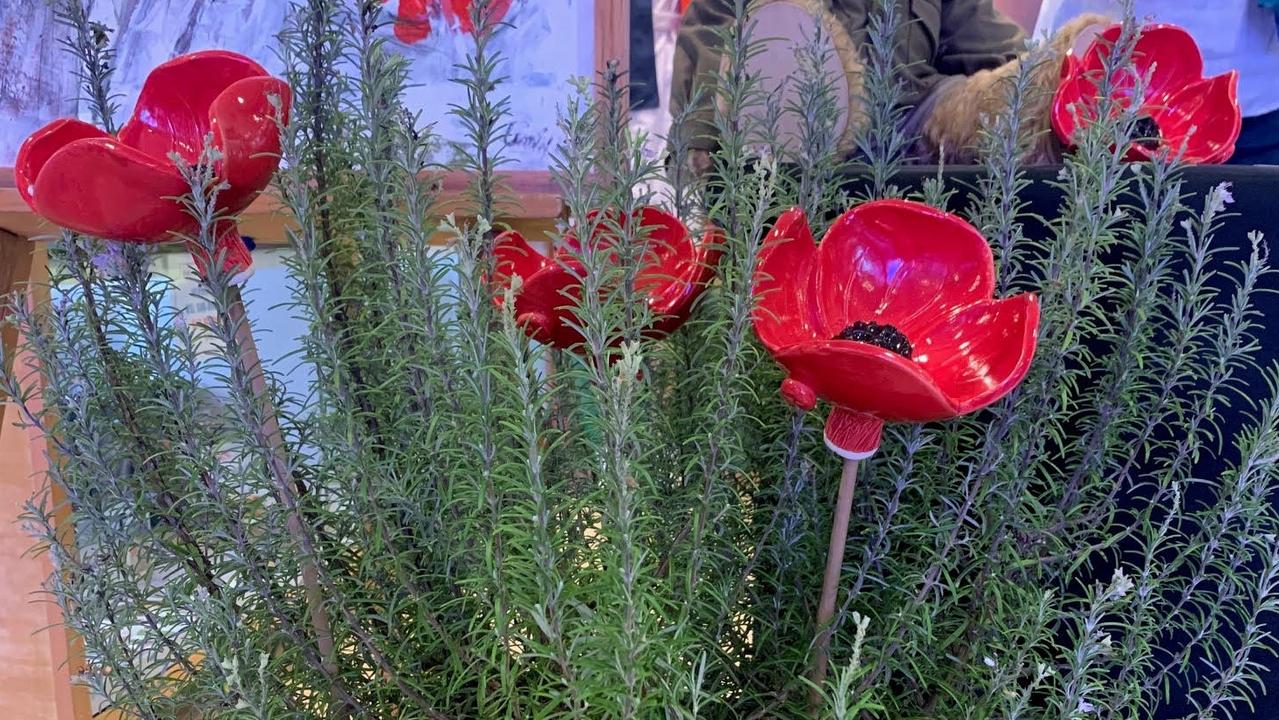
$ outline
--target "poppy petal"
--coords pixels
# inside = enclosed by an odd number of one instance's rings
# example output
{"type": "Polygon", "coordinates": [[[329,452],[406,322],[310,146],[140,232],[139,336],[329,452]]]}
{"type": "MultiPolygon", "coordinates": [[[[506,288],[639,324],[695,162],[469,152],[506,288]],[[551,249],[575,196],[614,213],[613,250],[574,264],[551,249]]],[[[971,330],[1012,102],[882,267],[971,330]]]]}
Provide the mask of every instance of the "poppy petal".
{"type": "MultiPolygon", "coordinates": [[[[1144,78],[1149,73],[1149,80],[1144,93],[1147,99],[1157,98],[1167,93],[1175,92],[1189,83],[1199,80],[1203,75],[1203,62],[1201,53],[1192,36],[1182,28],[1168,24],[1143,25],[1133,47],[1132,64],[1144,78]]],[[[1116,24],[1101,32],[1086,51],[1079,65],[1079,73],[1095,85],[1100,78],[1112,49],[1121,37],[1122,27],[1116,24]]],[[[1114,81],[1121,87],[1130,87],[1134,80],[1130,73],[1124,73],[1114,81]]]]}
{"type": "Polygon", "coordinates": [[[860,342],[836,340],[817,340],[793,345],[776,354],[776,358],[788,371],[791,379],[811,389],[815,395],[848,410],[874,415],[885,421],[928,422],[949,418],[958,414],[957,408],[919,364],[894,352],[860,342]]]}
{"type": "Polygon", "coordinates": [[[246,78],[233,83],[214,100],[208,112],[215,145],[222,153],[220,176],[229,186],[219,197],[220,209],[232,213],[241,211],[266,187],[279,164],[280,138],[273,98],[278,98],[283,121],[287,122],[291,94],[288,85],[277,78],[262,76],[246,78]]]}
{"type": "Polygon", "coordinates": [[[170,152],[176,152],[190,163],[198,162],[206,135],[210,130],[210,108],[219,95],[237,81],[269,74],[262,66],[245,56],[223,50],[210,50],[186,54],[172,59],[156,67],[145,79],[132,115],[119,132],[120,141],[160,160],[167,160],[170,152]]]}
{"type": "Polygon", "coordinates": [[[714,276],[716,266],[720,257],[723,239],[717,228],[708,227],[703,234],[702,239],[694,250],[692,256],[680,260],[676,270],[677,275],[665,283],[661,288],[650,290],[649,306],[655,318],[648,336],[659,337],[671,333],[685,321],[690,313],[695,300],[710,283],[714,276]]]}
{"type": "Polygon", "coordinates": [[[528,243],[520,233],[512,230],[501,233],[494,241],[494,252],[497,277],[507,279],[515,277],[526,279],[548,265],[550,261],[528,243]]]}
{"type": "Polygon", "coordinates": [[[565,350],[580,343],[584,340],[575,327],[577,320],[572,310],[576,298],[580,297],[580,281],[569,269],[558,263],[549,262],[542,269],[523,277],[523,282],[515,297],[515,315],[527,324],[527,329],[533,339],[565,350]]]}
{"type": "MultiPolygon", "coordinates": [[[[649,245],[650,256],[645,263],[652,264],[655,258],[660,267],[662,257],[668,255],[677,256],[689,251],[692,245],[685,227],[677,218],[653,206],[644,206],[632,212],[628,220],[615,209],[603,210],[597,209],[587,212],[584,223],[578,223],[568,229],[563,238],[563,242],[557,246],[556,253],[559,258],[566,259],[581,255],[587,248],[583,247],[579,235],[583,227],[590,228],[591,249],[599,250],[610,249],[609,262],[617,262],[615,249],[628,233],[637,241],[641,232],[649,245]],[[639,226],[633,230],[629,228],[635,217],[639,217],[639,226]]],[[[655,274],[659,279],[663,277],[659,269],[655,274]]],[[[646,272],[641,267],[640,277],[646,272]]]]}
{"type": "Polygon", "coordinates": [[[1054,95],[1050,112],[1052,125],[1057,137],[1070,148],[1075,145],[1075,133],[1080,122],[1087,123],[1093,119],[1096,113],[1097,89],[1094,83],[1082,75],[1077,74],[1063,80],[1054,95]]]}
{"type": "Polygon", "coordinates": [[[234,222],[227,220],[220,223],[212,257],[205,251],[204,247],[194,240],[188,240],[186,244],[191,256],[198,276],[202,278],[207,277],[210,260],[215,259],[220,260],[222,268],[227,272],[233,274],[250,272],[252,265],[252,254],[234,222]]]}
{"type": "Polygon", "coordinates": [[[814,287],[823,319],[826,337],[833,337],[857,320],[891,324],[909,336],[954,309],[991,297],[994,286],[993,256],[988,243],[978,230],[959,217],[915,201],[883,200],[866,203],[846,212],[830,228],[820,245],[814,287]]]}
{"type": "Polygon", "coordinates": [[[649,252],[636,280],[636,287],[647,294],[649,307],[655,317],[650,336],[665,335],[677,328],[686,318],[694,300],[711,280],[723,240],[720,232],[712,226],[706,227],[699,240],[695,242],[687,227],[674,216],[653,207],[646,207],[642,210],[641,221],[645,229],[649,252]]]}
{"type": "Polygon", "coordinates": [[[1221,75],[1192,83],[1167,98],[1166,103],[1153,112],[1165,144],[1173,150],[1179,149],[1182,141],[1186,142],[1184,161],[1194,163],[1223,163],[1232,156],[1241,127],[1241,111],[1237,99],[1238,74],[1235,70],[1221,75]]]}
{"type": "Polygon", "coordinates": [[[1014,388],[1024,377],[1030,366],[1036,346],[1040,308],[1034,295],[1027,293],[1000,300],[985,300],[961,309],[922,334],[914,349],[915,361],[947,396],[961,414],[972,412],[995,402],[1014,388]]]}
{"type": "Polygon", "coordinates": [[[428,37],[431,31],[431,25],[426,0],[400,0],[396,13],[396,17],[394,25],[394,35],[402,42],[406,44],[414,44],[428,37]]]}
{"type": "Polygon", "coordinates": [[[106,132],[92,125],[73,118],[62,118],[49,123],[28,137],[19,148],[14,164],[14,179],[18,192],[28,205],[35,208],[34,194],[36,180],[51,157],[69,144],[78,140],[93,138],[110,138],[106,132]]]}
{"type": "Polygon", "coordinates": [[[620,235],[626,232],[620,213],[614,210],[604,210],[596,209],[588,211],[584,222],[580,221],[569,226],[563,236],[561,242],[556,244],[554,251],[555,258],[566,262],[579,257],[587,250],[601,251],[609,250],[609,262],[616,262],[616,256],[613,251],[620,235]],[[581,240],[582,228],[589,228],[590,245],[584,247],[581,240]]]}
{"type": "Polygon", "coordinates": [[[55,224],[81,232],[108,239],[159,242],[172,240],[172,232],[191,226],[192,219],[174,198],[189,192],[187,184],[168,160],[160,161],[107,136],[74,141],[51,156],[40,171],[34,183],[35,211],[55,224]]]}
{"type": "Polygon", "coordinates": [[[1133,62],[1140,71],[1151,73],[1145,94],[1148,101],[1159,102],[1161,98],[1203,77],[1204,67],[1201,53],[1191,34],[1178,26],[1167,24],[1156,24],[1143,27],[1134,47],[1133,62]]]}
{"type": "Polygon", "coordinates": [[[781,215],[764,241],[753,280],[756,304],[752,316],[755,332],[765,347],[775,354],[784,348],[795,344],[829,337],[807,289],[817,261],[817,249],[803,211],[793,207],[781,215]]]}
{"type": "Polygon", "coordinates": [[[665,287],[673,283],[680,274],[682,267],[696,253],[696,247],[686,226],[675,217],[655,207],[645,206],[636,213],[640,221],[636,241],[642,240],[647,246],[646,256],[636,278],[636,287],[652,294],[660,294],[665,287]]]}

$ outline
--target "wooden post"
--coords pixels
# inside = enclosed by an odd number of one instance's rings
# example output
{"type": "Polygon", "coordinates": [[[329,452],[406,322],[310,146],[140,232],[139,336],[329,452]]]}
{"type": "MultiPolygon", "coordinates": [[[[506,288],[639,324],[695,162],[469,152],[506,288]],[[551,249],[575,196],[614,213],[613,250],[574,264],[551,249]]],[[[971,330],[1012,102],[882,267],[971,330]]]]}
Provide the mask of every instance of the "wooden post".
{"type": "MultiPolygon", "coordinates": [[[[10,293],[21,288],[30,278],[32,270],[32,261],[34,245],[25,238],[0,229],[0,355],[3,359],[3,371],[7,372],[12,369],[18,343],[18,329],[5,324],[7,309],[2,303],[8,298],[10,293]]],[[[7,403],[0,402],[0,428],[4,427],[5,423],[7,403]]]]}
{"type": "MultiPolygon", "coordinates": [[[[82,662],[83,650],[77,637],[62,626],[59,607],[42,593],[42,584],[54,570],[48,555],[33,555],[27,552],[34,541],[16,521],[25,500],[42,490],[51,452],[38,431],[0,422],[0,465],[5,471],[0,483],[0,578],[0,602],[8,609],[0,620],[0,679],[0,717],[38,717],[53,720],[89,720],[92,716],[88,688],[72,681],[82,662]]],[[[32,291],[26,302],[37,304],[48,301],[45,251],[43,245],[5,233],[0,238],[0,287],[7,289],[29,282],[32,291]]],[[[7,350],[20,344],[16,333],[5,334],[6,363],[11,362],[24,374],[34,360],[23,353],[9,354],[7,350]]],[[[58,517],[60,531],[74,533],[63,508],[58,517]]],[[[59,505],[63,500],[55,491],[51,501],[59,505]]]]}
{"type": "Polygon", "coordinates": [[[597,72],[605,68],[609,61],[618,61],[620,71],[626,72],[629,68],[630,34],[630,4],[621,0],[596,0],[594,59],[597,72]]]}

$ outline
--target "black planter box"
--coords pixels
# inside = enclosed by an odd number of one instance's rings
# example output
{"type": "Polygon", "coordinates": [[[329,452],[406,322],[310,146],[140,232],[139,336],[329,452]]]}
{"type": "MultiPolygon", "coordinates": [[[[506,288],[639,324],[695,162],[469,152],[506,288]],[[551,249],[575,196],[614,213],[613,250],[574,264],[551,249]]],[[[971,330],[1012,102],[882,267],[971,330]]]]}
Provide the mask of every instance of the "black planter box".
{"type": "MultiPolygon", "coordinates": [[[[1279,166],[1191,166],[1180,173],[1187,204],[1192,210],[1201,207],[1208,192],[1223,182],[1229,183],[1233,199],[1213,240],[1219,251],[1212,262],[1217,268],[1248,261],[1251,249],[1248,233],[1261,231],[1272,262],[1279,262],[1279,166]]],[[[1279,272],[1264,276],[1260,292],[1255,297],[1255,307],[1260,313],[1259,350],[1254,357],[1255,367],[1241,368],[1237,374],[1245,394],[1253,399],[1267,397],[1268,389],[1262,372],[1279,362],[1279,272]]],[[[1037,217],[1050,220],[1059,215],[1064,193],[1055,185],[1061,166],[1028,167],[1025,177],[1032,182],[1020,194],[1027,203],[1024,233],[1030,239],[1047,239],[1051,230],[1037,217]]],[[[1233,720],[1279,720],[1279,660],[1263,653],[1255,659],[1270,666],[1261,675],[1269,691],[1256,699],[1254,711],[1241,706],[1232,713],[1233,720]]],[[[947,167],[942,174],[947,188],[956,190],[948,209],[961,212],[975,201],[977,184],[985,170],[976,166],[947,167]]],[[[1217,420],[1223,437],[1232,438],[1251,421],[1242,402],[1218,409],[1217,420]]],[[[890,181],[908,193],[920,191],[925,180],[937,177],[938,167],[908,166],[890,181]]],[[[1237,454],[1235,447],[1228,446],[1194,466],[1196,478],[1214,479],[1237,454]]],[[[1156,715],[1156,720],[1191,717],[1194,710],[1174,687],[1168,704],[1156,715]]],[[[851,173],[844,177],[845,187],[855,195],[863,195],[870,177],[861,173],[851,173]]],[[[1212,290],[1227,295],[1235,291],[1233,273],[1215,278],[1212,290]]],[[[1108,580],[1113,569],[1096,567],[1097,579],[1108,580]]],[[[1193,502],[1194,489],[1187,492],[1187,500],[1193,502]]],[[[1104,352],[1105,348],[1093,347],[1093,351],[1104,352]]]]}

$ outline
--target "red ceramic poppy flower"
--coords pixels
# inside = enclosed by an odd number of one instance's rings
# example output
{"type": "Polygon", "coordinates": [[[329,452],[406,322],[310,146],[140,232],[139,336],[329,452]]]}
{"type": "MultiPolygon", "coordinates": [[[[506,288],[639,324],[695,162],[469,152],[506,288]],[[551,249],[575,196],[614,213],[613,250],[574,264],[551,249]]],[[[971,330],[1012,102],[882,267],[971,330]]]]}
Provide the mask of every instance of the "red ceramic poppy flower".
{"type": "MultiPolygon", "coordinates": [[[[719,252],[720,234],[710,226],[696,242],[685,226],[676,218],[656,208],[646,206],[634,215],[640,222],[648,249],[636,283],[637,290],[645,294],[654,322],[645,333],[651,337],[660,337],[673,331],[686,320],[694,301],[710,281],[719,252]]],[[[517,232],[509,231],[499,235],[495,242],[498,276],[509,285],[510,278],[518,277],[522,280],[514,296],[516,318],[534,340],[560,348],[572,348],[584,340],[574,326],[573,308],[581,295],[581,265],[573,250],[577,241],[572,235],[548,257],[539,253],[517,232]]],[[[586,222],[593,225],[596,242],[615,243],[616,239],[593,212],[586,222]]],[[[499,293],[495,300],[499,305],[504,301],[499,293]]]]}
{"type": "MultiPolygon", "coordinates": [[[[1136,41],[1132,61],[1136,72],[1117,73],[1114,82],[1121,103],[1138,102],[1140,115],[1136,135],[1127,152],[1127,160],[1148,160],[1163,148],[1178,152],[1184,144],[1184,162],[1206,164],[1226,162],[1233,153],[1241,125],[1241,112],[1237,97],[1238,72],[1232,71],[1210,78],[1203,78],[1203,60],[1198,47],[1189,33],[1175,25],[1159,24],[1144,27],[1136,41]],[[1139,98],[1133,98],[1136,77],[1150,77],[1139,98]]],[[[1071,147],[1079,125],[1096,117],[1099,94],[1098,83],[1110,52],[1120,37],[1121,26],[1114,25],[1099,33],[1081,56],[1067,55],[1062,65],[1062,80],[1054,96],[1051,112],[1053,127],[1062,142],[1071,147]]]]}
{"type": "Polygon", "coordinates": [[[841,215],[831,226],[820,245],[815,245],[802,210],[792,209],[781,216],[768,237],[760,257],[754,287],[757,303],[753,319],[757,336],[788,373],[781,390],[789,402],[807,411],[821,398],[834,405],[826,426],[826,443],[844,458],[864,458],[877,450],[883,422],[929,422],[951,418],[983,408],[1011,391],[1027,373],[1036,346],[1039,312],[1036,297],[1028,293],[994,300],[995,277],[990,246],[977,230],[958,217],[916,202],[885,200],[866,203],[841,215]]]}
{"type": "MultiPolygon", "coordinates": [[[[152,243],[172,241],[174,234],[193,231],[194,221],[175,198],[190,192],[169,154],[175,153],[188,162],[198,162],[207,133],[221,154],[215,172],[228,187],[218,195],[218,210],[231,215],[246,208],[266,186],[278,165],[280,141],[272,95],[278,97],[286,114],[290,99],[289,87],[248,57],[213,49],[177,57],[156,67],[145,80],[132,115],[115,136],[80,120],[66,118],[53,121],[29,137],[19,149],[14,170],[18,191],[35,212],[61,227],[108,239],[152,243]]],[[[219,245],[228,269],[248,269],[251,259],[232,222],[220,229],[219,245]]]]}

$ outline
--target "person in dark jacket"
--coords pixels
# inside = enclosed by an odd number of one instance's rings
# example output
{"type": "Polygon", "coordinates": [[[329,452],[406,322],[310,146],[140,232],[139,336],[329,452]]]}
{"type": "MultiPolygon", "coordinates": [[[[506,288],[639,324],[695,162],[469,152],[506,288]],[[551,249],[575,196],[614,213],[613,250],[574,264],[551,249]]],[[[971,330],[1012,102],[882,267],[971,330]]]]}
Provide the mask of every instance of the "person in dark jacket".
{"type": "MultiPolygon", "coordinates": [[[[896,63],[903,71],[905,81],[903,103],[908,108],[904,129],[920,138],[913,155],[918,159],[960,162],[973,159],[982,116],[1000,110],[1005,92],[999,80],[1014,73],[1028,50],[1021,28],[994,9],[991,0],[889,0],[897,3],[897,12],[904,24],[895,47],[896,63]]],[[[837,84],[838,98],[845,103],[845,117],[853,119],[860,94],[861,52],[875,0],[766,0],[748,3],[750,19],[758,22],[753,38],[763,41],[763,51],[750,62],[766,77],[782,78],[795,73],[795,44],[812,37],[818,23],[822,23],[833,53],[847,83],[837,84]]],[[[736,0],[691,0],[679,35],[673,69],[671,109],[678,118],[696,95],[698,106],[690,108],[685,135],[694,151],[694,167],[706,164],[706,152],[715,148],[713,77],[722,69],[720,28],[734,21],[736,0]]],[[[1030,109],[1034,124],[1045,130],[1049,127],[1048,99],[1058,80],[1061,59],[1081,35],[1105,18],[1088,14],[1062,27],[1051,39],[1041,65],[1035,70],[1035,80],[1045,91],[1030,109]]],[[[1054,160],[1061,152],[1050,132],[1044,132],[1027,160],[1054,160]]],[[[842,124],[842,148],[851,152],[852,121],[842,124]]],[[[770,86],[769,91],[794,92],[794,82],[770,86]]]]}

